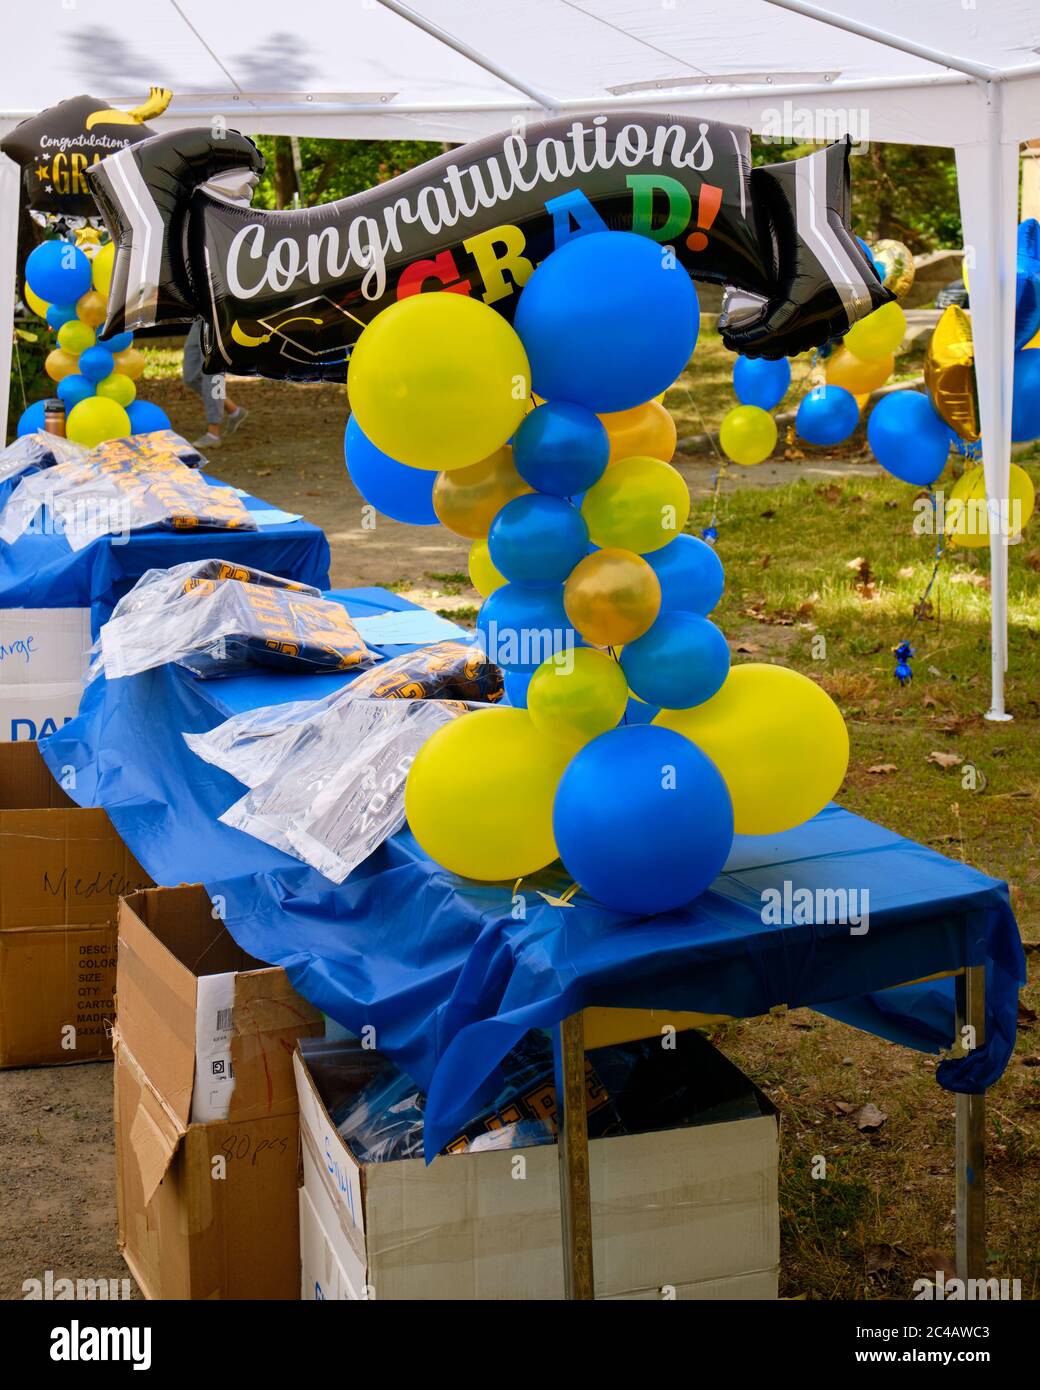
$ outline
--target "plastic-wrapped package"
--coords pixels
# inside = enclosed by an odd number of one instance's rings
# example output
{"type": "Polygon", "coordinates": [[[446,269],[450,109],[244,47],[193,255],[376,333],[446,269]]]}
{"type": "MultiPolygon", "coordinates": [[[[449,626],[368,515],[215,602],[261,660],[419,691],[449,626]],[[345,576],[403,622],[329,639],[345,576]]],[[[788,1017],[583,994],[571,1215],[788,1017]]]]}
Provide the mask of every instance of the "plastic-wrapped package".
{"type": "MultiPolygon", "coordinates": [[[[344,608],[301,586],[290,586],[272,576],[262,576],[261,581],[179,574],[180,566],[169,572],[150,571],[118,605],[100,633],[100,665],[109,679],[119,679],[175,661],[203,680],[240,673],[258,665],[289,671],[324,672],[344,671],[371,663],[378,658],[362,641],[344,608]]],[[[241,571],[258,576],[263,572],[241,571]]]]}
{"type": "Polygon", "coordinates": [[[40,431],[18,437],[0,453],[0,483],[30,470],[38,471],[48,469],[62,463],[82,461],[86,459],[136,461],[145,465],[149,459],[161,455],[174,455],[185,467],[198,468],[205,464],[207,459],[193,445],[171,429],[150,432],[105,442],[92,450],[64,437],[40,431]]]}
{"type": "MultiPolygon", "coordinates": [[[[490,1102],[442,1152],[455,1154],[551,1143],[555,1139],[556,1117],[553,1048],[549,1032],[532,1029],[502,1061],[497,1076],[497,1091],[490,1102]]],[[[425,1098],[406,1074],[384,1059],[384,1065],[364,1088],[333,1109],[330,1115],[342,1137],[360,1162],[367,1163],[422,1156],[425,1098]]],[[[615,1105],[587,1058],[586,1100],[590,1138],[624,1133],[615,1105]]]]}
{"type": "Polygon", "coordinates": [[[285,742],[267,777],[221,815],[220,820],[307,863],[338,884],[404,824],[404,788],[409,769],[419,748],[440,726],[465,712],[463,704],[446,701],[349,699],[328,705],[318,717],[294,726],[294,736],[285,742]]]}
{"type": "Polygon", "coordinates": [[[322,718],[330,708],[356,698],[461,700],[477,703],[494,703],[502,698],[502,672],[488,660],[480,644],[447,640],[413,652],[405,653],[360,674],[340,690],[316,701],[298,701],[249,711],[233,717],[205,734],[184,735],[194,754],[225,771],[247,787],[256,787],[270,777],[300,736],[303,727],[322,718]]]}
{"type": "Polygon", "coordinates": [[[87,448],[63,437],[41,431],[20,436],[0,453],[0,483],[31,471],[36,472],[50,468],[59,463],[82,459],[90,453],[87,448]]]}
{"type": "Polygon", "coordinates": [[[132,441],[116,440],[77,458],[21,478],[0,516],[0,538],[10,543],[32,528],[41,509],[46,508],[53,530],[64,533],[71,549],[80,550],[103,534],[121,535],[155,525],[174,530],[258,530],[256,523],[234,489],[208,484],[198,471],[182,462],[175,452],[127,446],[132,441]]]}

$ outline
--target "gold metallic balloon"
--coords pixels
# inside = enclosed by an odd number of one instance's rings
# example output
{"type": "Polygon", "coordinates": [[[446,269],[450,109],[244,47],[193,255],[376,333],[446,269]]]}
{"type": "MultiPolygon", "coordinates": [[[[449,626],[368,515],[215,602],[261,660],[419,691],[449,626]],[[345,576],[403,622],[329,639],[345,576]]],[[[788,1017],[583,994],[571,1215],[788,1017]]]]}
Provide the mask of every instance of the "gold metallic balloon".
{"type": "Polygon", "coordinates": [[[47,356],[44,363],[45,372],[52,380],[59,382],[65,377],[78,371],[78,355],[73,355],[59,347],[52,350],[47,356]]]}
{"type": "Polygon", "coordinates": [[[92,328],[97,329],[103,324],[107,315],[107,300],[94,289],[88,291],[77,301],[76,310],[78,319],[92,328]]]}
{"type": "Polygon", "coordinates": [[[142,352],[131,346],[114,355],[114,370],[135,380],[141,376],[145,369],[146,360],[142,352]]]}
{"type": "Polygon", "coordinates": [[[441,523],[456,534],[472,540],[486,537],[492,521],[502,507],[515,497],[532,491],[516,471],[510,446],[503,446],[490,456],[473,465],[439,473],[433,488],[434,510],[441,523]]]}
{"type": "Polygon", "coordinates": [[[883,283],[900,301],[904,298],[914,283],[915,273],[915,264],[912,252],[902,243],[893,239],[882,239],[871,247],[870,257],[884,269],[883,283]]]}
{"type": "Polygon", "coordinates": [[[981,435],[974,376],[974,355],[971,320],[964,310],[955,305],[949,305],[939,319],[926,352],[923,372],[925,385],[934,407],[946,424],[966,441],[977,441],[981,435]]]}
{"type": "Polygon", "coordinates": [[[587,556],[573,569],[564,586],[564,605],[568,618],[583,638],[595,647],[618,646],[636,639],[648,630],[658,615],[661,599],[661,588],[656,573],[641,556],[630,550],[606,548],[587,556]]]}
{"type": "Polygon", "coordinates": [[[677,441],[676,423],[670,413],[659,400],[655,399],[624,411],[600,414],[600,418],[610,438],[610,451],[608,466],[620,460],[638,456],[656,458],[668,464],[674,455],[677,441]]]}

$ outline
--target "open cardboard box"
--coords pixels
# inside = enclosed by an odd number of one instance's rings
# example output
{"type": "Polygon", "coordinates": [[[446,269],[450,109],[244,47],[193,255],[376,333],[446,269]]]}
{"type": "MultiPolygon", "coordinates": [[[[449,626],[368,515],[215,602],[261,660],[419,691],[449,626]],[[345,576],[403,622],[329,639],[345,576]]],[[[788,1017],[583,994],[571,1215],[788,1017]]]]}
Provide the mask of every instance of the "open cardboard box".
{"type": "Polygon", "coordinates": [[[115,922],[119,896],[151,882],[115,830],[104,810],[78,808],[54,779],[34,743],[0,743],[0,1068],[97,1060],[110,1055],[116,948],[115,922]]]}
{"type": "MultiPolygon", "coordinates": [[[[378,1055],[354,1042],[303,1040],[298,1047],[294,1065],[299,1096],[303,1181],[300,1196],[303,1299],[561,1299],[563,1288],[558,1156],[556,1145],[440,1155],[428,1168],[420,1158],[361,1164],[341,1137],[330,1114],[371,1079],[381,1063],[378,1055]]],[[[702,1075],[713,1102],[689,1123],[590,1141],[595,1276],[597,1298],[770,1299],[777,1297],[779,1247],[777,1114],[766,1098],[700,1035],[682,1032],[667,1066],[685,1068],[693,1087],[702,1075]]],[[[638,1125],[639,1097],[626,1117],[638,1125]]]]}
{"type": "Polygon", "coordinates": [[[119,1247],[140,1287],[149,1298],[295,1299],[299,1296],[298,1171],[298,1111],[291,1060],[298,1037],[323,1033],[323,1016],[292,989],[284,971],[253,959],[234,942],[201,886],[140,891],[122,902],[119,915],[115,1101],[119,1247]]]}

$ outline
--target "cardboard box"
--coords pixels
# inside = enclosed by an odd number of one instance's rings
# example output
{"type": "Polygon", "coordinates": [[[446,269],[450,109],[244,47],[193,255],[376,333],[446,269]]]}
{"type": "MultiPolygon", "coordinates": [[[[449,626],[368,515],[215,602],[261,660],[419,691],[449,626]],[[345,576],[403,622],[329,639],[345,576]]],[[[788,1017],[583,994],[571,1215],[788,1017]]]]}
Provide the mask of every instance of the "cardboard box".
{"type": "Polygon", "coordinates": [[[83,691],[81,681],[0,686],[0,742],[16,742],[35,741],[49,736],[73,720],[78,713],[83,691]]]}
{"type": "Polygon", "coordinates": [[[265,965],[242,952],[217,917],[203,888],[148,889],[123,900],[119,915],[115,1089],[118,1243],[131,1272],[148,1298],[296,1299],[299,1293],[298,1164],[298,1112],[291,1058],[298,1037],[322,1034],[323,1016],[291,988],[284,970],[265,965]]]}
{"type": "Polygon", "coordinates": [[[13,608],[0,610],[0,684],[5,690],[15,685],[50,685],[58,683],[80,683],[86,672],[91,639],[89,607],[56,609],[13,608]]]}
{"type": "MultiPolygon", "coordinates": [[[[428,1167],[418,1158],[361,1165],[340,1137],[329,1112],[371,1078],[378,1062],[358,1044],[305,1041],[295,1055],[301,1134],[301,1296],[305,1299],[561,1299],[563,1290],[557,1146],[441,1155],[428,1167]]],[[[693,1077],[710,1052],[710,1066],[732,1086],[732,1095],[755,1098],[748,1117],[595,1139],[590,1144],[595,1279],[598,1298],[769,1299],[777,1297],[779,1248],[777,1116],[765,1097],[698,1034],[677,1034],[693,1077]]]]}
{"type": "Polygon", "coordinates": [[[0,744],[0,1068],[90,1061],[110,1055],[116,956],[115,919],[120,895],[150,882],[102,810],[78,808],[55,781],[34,743],[0,744]]]}

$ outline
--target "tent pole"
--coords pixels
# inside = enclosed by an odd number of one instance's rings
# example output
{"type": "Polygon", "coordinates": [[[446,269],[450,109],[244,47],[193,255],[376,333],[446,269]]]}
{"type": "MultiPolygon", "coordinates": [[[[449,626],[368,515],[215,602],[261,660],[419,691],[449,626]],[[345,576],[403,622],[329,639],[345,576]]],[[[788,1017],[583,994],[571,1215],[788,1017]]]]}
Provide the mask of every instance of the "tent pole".
{"type": "Polygon", "coordinates": [[[982,81],[1000,80],[1000,73],[991,67],[923,45],[844,15],[835,14],[820,6],[801,0],[765,0],[768,4],[840,29],[866,39],[957,71],[982,81]]]}
{"type": "Polygon", "coordinates": [[[14,314],[15,310],[17,250],[21,188],[21,170],[9,157],[0,155],[0,390],[2,397],[0,404],[0,448],[6,441],[12,360],[14,314]]]}
{"type": "Polygon", "coordinates": [[[547,112],[554,113],[558,110],[558,102],[526,81],[477,51],[428,18],[418,13],[400,0],[376,0],[384,7],[491,74],[529,97],[547,112]]]}
{"type": "Polygon", "coordinates": [[[1007,662],[1008,589],[1008,548],[1006,530],[1010,484],[1011,414],[1014,362],[1014,330],[1019,162],[1018,142],[1002,143],[1000,87],[990,83],[986,91],[988,106],[986,125],[979,144],[957,146],[955,151],[965,251],[969,259],[970,302],[990,536],[991,576],[991,701],[985,718],[996,721],[1010,720],[1005,708],[1004,681],[1007,662]]]}

